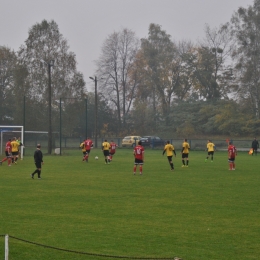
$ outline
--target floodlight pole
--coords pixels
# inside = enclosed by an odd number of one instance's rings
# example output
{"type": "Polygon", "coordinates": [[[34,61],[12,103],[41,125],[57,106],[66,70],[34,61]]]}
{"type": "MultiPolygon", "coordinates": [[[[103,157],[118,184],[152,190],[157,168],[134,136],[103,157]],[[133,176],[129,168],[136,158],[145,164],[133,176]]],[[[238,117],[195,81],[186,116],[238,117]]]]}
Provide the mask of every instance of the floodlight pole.
{"type": "MultiPolygon", "coordinates": [[[[24,135],[23,141],[23,145],[25,145],[25,116],[26,114],[25,109],[26,105],[25,107],[26,102],[26,98],[24,95],[24,102],[23,107],[24,105],[23,112],[23,137],[24,135]]],[[[23,149],[23,155],[25,155],[25,151],[24,146],[20,149],[23,149]]]]}
{"type": "Polygon", "coordinates": [[[52,95],[51,86],[51,67],[54,66],[54,60],[49,60],[51,61],[47,62],[43,60],[40,61],[44,62],[48,67],[48,154],[51,154],[52,152],[52,114],[51,99],[52,95]]]}
{"type": "Polygon", "coordinates": [[[60,143],[60,147],[59,145],[60,149],[60,157],[62,153],[61,152],[62,147],[61,149],[62,143],[62,107],[61,102],[62,98],[60,98],[60,105],[59,103],[60,109],[60,141],[59,139],[60,143]]]}
{"type": "Polygon", "coordinates": [[[92,79],[95,83],[95,138],[94,145],[95,143],[95,148],[97,148],[97,129],[98,113],[98,106],[97,91],[97,78],[95,75],[95,78],[91,77],[88,78],[92,79]]]}
{"type": "Polygon", "coordinates": [[[87,105],[88,101],[88,100],[86,97],[85,101],[86,107],[86,124],[85,129],[86,127],[85,132],[85,138],[89,137],[88,136],[87,127],[88,129],[88,118],[87,107],[88,103],[87,105]]]}

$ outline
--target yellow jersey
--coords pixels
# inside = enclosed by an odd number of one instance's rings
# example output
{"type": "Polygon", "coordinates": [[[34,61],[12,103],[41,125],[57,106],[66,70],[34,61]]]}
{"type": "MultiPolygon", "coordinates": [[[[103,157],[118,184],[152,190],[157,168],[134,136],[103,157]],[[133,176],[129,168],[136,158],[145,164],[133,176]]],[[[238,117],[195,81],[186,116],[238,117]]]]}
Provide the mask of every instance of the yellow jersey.
{"type": "Polygon", "coordinates": [[[82,152],[86,152],[85,145],[85,143],[83,141],[80,145],[80,147],[82,150],[82,152]]]}
{"type": "Polygon", "coordinates": [[[109,150],[110,148],[110,143],[108,142],[103,142],[102,145],[102,150],[109,150]]]}
{"type": "Polygon", "coordinates": [[[18,152],[19,150],[19,143],[15,140],[11,142],[12,152],[18,152]]]}
{"type": "Polygon", "coordinates": [[[164,151],[166,151],[167,156],[173,156],[173,153],[175,153],[175,150],[173,145],[171,144],[166,144],[164,148],[164,151]]]}
{"type": "Polygon", "coordinates": [[[188,142],[183,142],[182,148],[183,147],[182,153],[188,154],[189,152],[190,146],[188,142]]]}
{"type": "Polygon", "coordinates": [[[207,148],[208,152],[210,152],[214,151],[214,147],[215,147],[214,143],[210,142],[207,144],[207,148]]]}

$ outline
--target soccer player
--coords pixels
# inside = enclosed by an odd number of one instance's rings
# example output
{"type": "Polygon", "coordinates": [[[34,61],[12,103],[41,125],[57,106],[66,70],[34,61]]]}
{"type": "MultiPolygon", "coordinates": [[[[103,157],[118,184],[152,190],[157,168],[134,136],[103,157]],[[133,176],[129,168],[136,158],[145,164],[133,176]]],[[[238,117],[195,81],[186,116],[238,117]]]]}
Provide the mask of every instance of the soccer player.
{"type": "Polygon", "coordinates": [[[231,140],[229,143],[228,150],[228,158],[229,166],[229,170],[235,170],[235,158],[237,154],[237,152],[236,147],[232,144],[231,140]]]}
{"type": "Polygon", "coordinates": [[[174,153],[176,158],[176,153],[173,145],[169,143],[171,142],[169,141],[167,141],[167,143],[164,148],[163,155],[166,153],[164,152],[166,152],[169,164],[170,164],[171,170],[174,170],[174,165],[172,161],[173,152],[174,153]]]}
{"type": "Polygon", "coordinates": [[[92,146],[93,148],[93,142],[89,137],[85,140],[84,144],[85,144],[86,153],[84,159],[87,163],[88,161],[89,156],[92,146]]]}
{"type": "Polygon", "coordinates": [[[16,139],[16,137],[14,137],[11,143],[12,157],[12,162],[15,164],[17,164],[17,162],[19,155],[19,144],[16,139]]]}
{"type": "Polygon", "coordinates": [[[83,157],[82,161],[86,160],[85,159],[86,154],[85,141],[86,140],[83,140],[83,141],[80,145],[81,150],[82,148],[83,157]]]}
{"type": "Polygon", "coordinates": [[[252,142],[252,146],[251,146],[253,150],[252,156],[253,154],[257,155],[257,150],[259,147],[259,143],[256,139],[255,137],[254,140],[252,142]]]}
{"type": "Polygon", "coordinates": [[[11,166],[12,159],[11,148],[12,150],[11,145],[11,139],[9,139],[6,144],[5,149],[5,153],[6,157],[1,161],[0,160],[0,164],[1,166],[3,162],[7,160],[8,160],[8,166],[11,166]]]}
{"type": "Polygon", "coordinates": [[[34,159],[36,167],[36,170],[31,174],[31,178],[34,179],[34,174],[37,173],[38,175],[38,179],[41,179],[41,170],[43,162],[43,155],[40,149],[41,147],[41,145],[39,144],[37,144],[37,148],[35,152],[34,153],[34,159]]]}
{"type": "Polygon", "coordinates": [[[210,155],[211,157],[211,162],[213,162],[213,157],[215,149],[215,147],[214,143],[210,140],[208,140],[207,147],[208,156],[206,157],[205,162],[206,163],[209,157],[210,155]]]}
{"type": "Polygon", "coordinates": [[[136,173],[137,165],[139,165],[140,174],[141,176],[143,171],[144,155],[144,148],[141,144],[143,143],[140,141],[139,141],[137,146],[135,146],[133,153],[133,154],[135,158],[133,173],[135,175],[136,173]]]}
{"type": "Polygon", "coordinates": [[[188,142],[187,143],[187,139],[184,139],[184,141],[182,145],[182,152],[181,150],[182,158],[182,165],[183,163],[182,167],[188,167],[189,161],[189,157],[188,159],[189,154],[190,146],[188,142]],[[186,160],[186,164],[185,166],[185,162],[186,160]]]}
{"type": "Polygon", "coordinates": [[[109,149],[110,151],[110,143],[105,140],[102,144],[102,149],[105,159],[105,164],[110,164],[109,149]]]}
{"type": "Polygon", "coordinates": [[[117,144],[112,140],[111,139],[110,146],[110,152],[109,150],[110,161],[112,161],[112,158],[116,151],[117,144]]]}

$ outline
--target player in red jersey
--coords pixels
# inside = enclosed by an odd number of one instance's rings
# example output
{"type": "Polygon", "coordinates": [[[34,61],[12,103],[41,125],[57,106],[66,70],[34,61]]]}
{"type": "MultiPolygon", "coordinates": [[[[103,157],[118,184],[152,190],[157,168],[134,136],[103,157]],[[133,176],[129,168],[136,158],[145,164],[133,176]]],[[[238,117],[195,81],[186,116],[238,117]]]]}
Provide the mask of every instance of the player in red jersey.
{"type": "Polygon", "coordinates": [[[134,154],[135,159],[133,173],[135,176],[136,172],[137,165],[139,165],[140,175],[142,175],[143,166],[142,168],[144,161],[144,147],[140,144],[142,144],[141,141],[139,141],[137,146],[135,146],[133,154],[134,154]]]}
{"type": "Polygon", "coordinates": [[[110,161],[112,161],[112,158],[116,151],[116,147],[118,147],[118,145],[112,140],[111,139],[110,146],[110,152],[109,150],[110,161]]]}
{"type": "Polygon", "coordinates": [[[237,152],[236,147],[232,144],[231,140],[229,143],[228,150],[228,158],[229,166],[229,170],[235,170],[235,158],[237,154],[237,152]]]}
{"type": "Polygon", "coordinates": [[[84,143],[85,145],[86,154],[84,158],[85,161],[88,162],[88,159],[92,146],[93,148],[93,144],[92,140],[88,137],[85,141],[84,143]]]}
{"type": "Polygon", "coordinates": [[[6,157],[1,161],[0,160],[0,164],[1,166],[3,162],[7,160],[8,160],[8,166],[11,166],[12,157],[11,150],[12,149],[11,144],[11,140],[10,138],[6,144],[5,149],[5,153],[6,157]]]}

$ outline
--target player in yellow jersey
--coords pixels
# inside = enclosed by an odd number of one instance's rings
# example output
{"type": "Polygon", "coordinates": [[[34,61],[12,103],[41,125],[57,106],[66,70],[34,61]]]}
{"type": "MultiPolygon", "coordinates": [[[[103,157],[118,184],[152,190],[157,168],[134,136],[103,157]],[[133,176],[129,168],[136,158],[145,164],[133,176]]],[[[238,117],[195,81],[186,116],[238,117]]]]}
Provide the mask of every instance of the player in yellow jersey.
{"type": "Polygon", "coordinates": [[[83,141],[80,145],[81,150],[82,148],[83,157],[82,161],[84,162],[85,161],[86,151],[85,144],[85,140],[83,140],[83,141]]]}
{"type": "Polygon", "coordinates": [[[108,143],[106,139],[102,144],[102,149],[105,159],[105,164],[110,164],[110,158],[109,154],[110,146],[111,148],[109,141],[108,143]]]}
{"type": "Polygon", "coordinates": [[[205,161],[206,163],[209,157],[210,155],[211,157],[211,162],[213,162],[213,158],[215,149],[215,147],[214,143],[210,140],[208,140],[207,147],[208,156],[206,157],[205,161]]]}
{"type": "Polygon", "coordinates": [[[182,145],[182,152],[181,150],[182,158],[182,165],[183,163],[182,167],[188,167],[189,161],[189,157],[188,159],[189,155],[190,146],[189,143],[188,144],[187,139],[184,139],[184,141],[182,145]],[[186,165],[185,163],[186,160],[186,165]]]}
{"type": "Polygon", "coordinates": [[[176,158],[176,153],[173,145],[169,143],[171,142],[169,141],[167,141],[167,143],[164,148],[163,155],[166,153],[164,152],[166,152],[169,164],[170,164],[171,168],[171,170],[174,170],[174,165],[172,159],[173,154],[174,154],[176,158]]]}
{"type": "Polygon", "coordinates": [[[17,164],[17,162],[19,155],[19,144],[16,139],[16,138],[15,136],[12,140],[11,144],[12,158],[12,162],[16,164],[17,164]]]}

